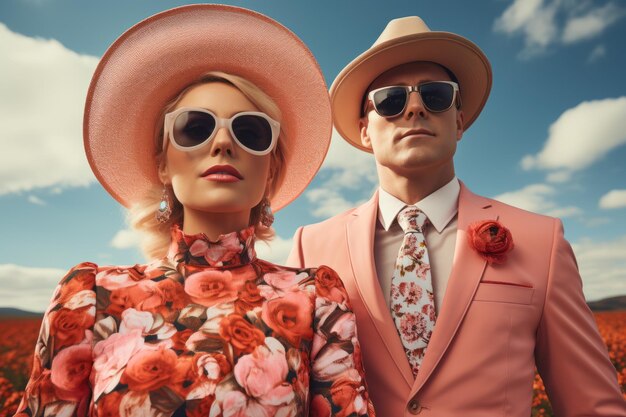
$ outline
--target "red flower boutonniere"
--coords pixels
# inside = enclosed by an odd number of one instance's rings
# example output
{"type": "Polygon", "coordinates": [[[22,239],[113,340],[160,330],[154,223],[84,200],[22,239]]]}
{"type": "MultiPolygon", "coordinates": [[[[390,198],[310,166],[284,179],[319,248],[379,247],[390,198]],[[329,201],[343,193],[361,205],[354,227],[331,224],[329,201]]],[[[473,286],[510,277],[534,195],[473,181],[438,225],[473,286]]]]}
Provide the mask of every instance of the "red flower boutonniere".
{"type": "Polygon", "coordinates": [[[471,224],[468,229],[468,240],[471,247],[479,253],[479,255],[490,263],[503,264],[506,260],[506,256],[514,247],[512,236],[509,230],[496,221],[490,220],[484,220],[471,224]]]}

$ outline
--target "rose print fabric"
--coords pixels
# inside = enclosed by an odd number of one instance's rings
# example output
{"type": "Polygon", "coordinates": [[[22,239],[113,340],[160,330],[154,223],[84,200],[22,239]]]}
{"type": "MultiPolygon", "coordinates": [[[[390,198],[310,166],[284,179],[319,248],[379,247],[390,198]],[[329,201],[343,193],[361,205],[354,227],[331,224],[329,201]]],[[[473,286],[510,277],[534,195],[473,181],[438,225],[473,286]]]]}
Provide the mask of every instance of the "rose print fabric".
{"type": "Polygon", "coordinates": [[[407,206],[397,216],[398,223],[405,233],[404,239],[400,248],[391,283],[391,312],[414,375],[416,376],[434,328],[435,320],[434,296],[428,254],[423,229],[427,222],[427,216],[415,206],[407,206]]]}
{"type": "Polygon", "coordinates": [[[203,234],[187,235],[175,226],[172,231],[172,243],[167,257],[149,264],[126,267],[99,267],[91,262],[77,265],[60,281],[43,321],[34,356],[33,370],[16,416],[204,416],[221,417],[374,416],[373,407],[366,390],[354,315],[340,279],[332,269],[324,266],[314,269],[297,269],[282,267],[257,259],[254,250],[254,228],[220,236],[219,242],[211,242],[203,234]]]}

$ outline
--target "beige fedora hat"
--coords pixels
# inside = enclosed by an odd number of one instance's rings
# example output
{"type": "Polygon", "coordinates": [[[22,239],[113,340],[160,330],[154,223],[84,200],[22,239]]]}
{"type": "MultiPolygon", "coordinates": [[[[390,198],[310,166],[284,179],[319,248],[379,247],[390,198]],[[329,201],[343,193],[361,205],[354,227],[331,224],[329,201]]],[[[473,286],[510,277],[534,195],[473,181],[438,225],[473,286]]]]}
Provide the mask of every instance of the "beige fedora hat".
{"type": "Polygon", "coordinates": [[[463,110],[465,117],[464,127],[465,131],[475,121],[486,102],[492,85],[492,75],[490,63],[484,53],[473,43],[464,37],[448,32],[431,31],[422,19],[416,16],[391,20],[372,47],[360,55],[346,66],[335,79],[330,89],[331,105],[335,127],[341,136],[351,144],[360,149],[371,152],[360,143],[359,123],[362,101],[367,88],[379,75],[396,66],[415,61],[429,61],[442,65],[454,73],[459,82],[463,110]]]}
{"type": "Polygon", "coordinates": [[[308,185],[322,164],[330,143],[332,123],[327,87],[318,63],[306,45],[290,30],[266,16],[247,9],[222,5],[198,4],[179,7],[156,14],[131,27],[110,46],[101,59],[90,84],[86,101],[83,130],[85,151],[92,170],[105,189],[123,205],[129,207],[155,185],[160,186],[155,157],[155,130],[162,107],[185,87],[208,71],[221,71],[240,76],[254,83],[274,100],[282,112],[281,129],[285,134],[289,151],[284,169],[285,179],[273,196],[271,205],[274,212],[294,200],[308,185]]]}

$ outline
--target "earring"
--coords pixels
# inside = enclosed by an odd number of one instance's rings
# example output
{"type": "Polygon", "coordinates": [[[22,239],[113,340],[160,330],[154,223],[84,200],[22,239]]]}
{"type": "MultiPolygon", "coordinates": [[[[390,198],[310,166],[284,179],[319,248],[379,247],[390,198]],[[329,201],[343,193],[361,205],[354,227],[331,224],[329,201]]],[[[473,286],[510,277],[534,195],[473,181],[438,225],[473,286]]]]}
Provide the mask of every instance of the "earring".
{"type": "Polygon", "coordinates": [[[270,203],[268,198],[264,197],[261,203],[261,216],[260,221],[264,226],[268,228],[272,225],[274,221],[274,217],[273,213],[271,209],[270,203]]]}
{"type": "Polygon", "coordinates": [[[171,215],[172,211],[172,203],[166,187],[164,185],[162,196],[156,214],[156,218],[159,223],[166,223],[169,219],[171,215]]]}

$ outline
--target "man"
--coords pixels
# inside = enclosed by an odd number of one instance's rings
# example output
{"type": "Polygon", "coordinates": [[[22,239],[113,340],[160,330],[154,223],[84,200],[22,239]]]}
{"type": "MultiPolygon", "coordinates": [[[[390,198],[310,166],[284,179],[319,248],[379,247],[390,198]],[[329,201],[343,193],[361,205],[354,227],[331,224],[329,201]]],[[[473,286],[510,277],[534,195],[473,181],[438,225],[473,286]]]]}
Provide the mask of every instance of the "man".
{"type": "Polygon", "coordinates": [[[616,374],[583,296],[581,280],[571,248],[564,238],[560,220],[531,213],[471,193],[455,176],[453,157],[459,140],[483,108],[491,87],[491,65],[477,45],[455,34],[431,31],[419,17],[409,17],[391,21],[373,46],[350,63],[337,77],[330,90],[336,129],[351,145],[374,154],[381,187],[369,202],[323,222],[298,229],[288,263],[294,266],[327,264],[336,270],[346,285],[355,313],[370,393],[378,415],[388,417],[416,415],[477,417],[530,415],[535,363],[543,379],[556,416],[626,416],[626,404],[617,384],[616,374]]]}

